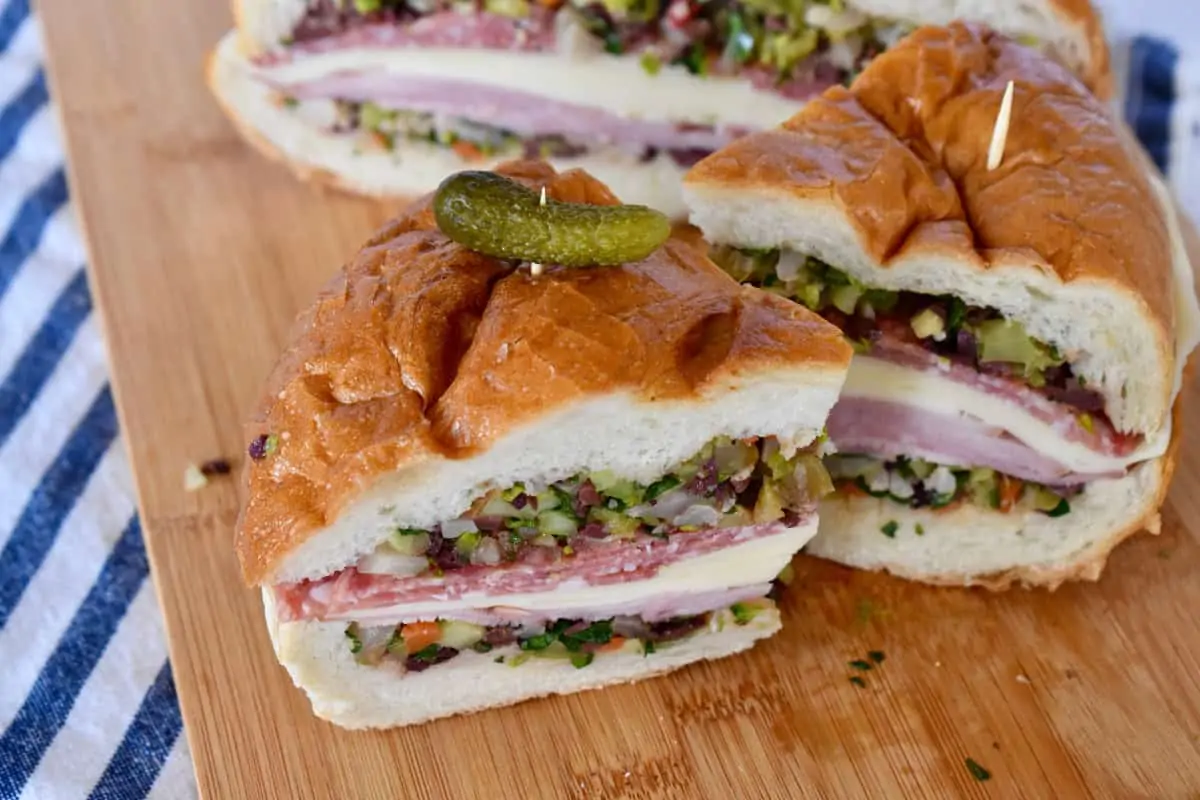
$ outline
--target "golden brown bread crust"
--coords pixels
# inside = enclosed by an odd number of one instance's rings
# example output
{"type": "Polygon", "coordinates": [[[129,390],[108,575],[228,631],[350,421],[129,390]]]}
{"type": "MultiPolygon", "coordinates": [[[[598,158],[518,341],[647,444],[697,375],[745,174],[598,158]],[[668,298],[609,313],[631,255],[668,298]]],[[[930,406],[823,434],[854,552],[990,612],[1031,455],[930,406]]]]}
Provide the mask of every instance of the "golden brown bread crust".
{"type": "Polygon", "coordinates": [[[1174,317],[1172,254],[1168,226],[1152,186],[1109,111],[1061,65],[980,26],[955,23],[946,28],[924,27],[875,59],[849,88],[830,89],[778,128],[746,137],[703,160],[686,175],[686,184],[758,189],[842,208],[854,225],[866,252],[884,266],[917,247],[950,252],[980,271],[1002,266],[1056,273],[1062,282],[1095,282],[1135,298],[1155,331],[1162,364],[1172,364],[1174,317]],[[1004,159],[996,170],[986,170],[986,157],[1001,98],[1009,79],[1016,85],[1004,159]]]}
{"type": "MultiPolygon", "coordinates": [[[[325,525],[376,477],[438,457],[459,458],[478,453],[517,427],[590,396],[626,390],[647,401],[698,396],[737,377],[801,366],[845,369],[852,352],[837,329],[792,302],[736,283],[713,265],[693,243],[673,239],[645,261],[618,267],[575,269],[552,268],[536,279],[504,262],[465,250],[439,233],[427,196],[374,236],[297,321],[292,342],[271,375],[261,409],[248,429],[249,439],[268,433],[278,437],[278,451],[261,461],[247,460],[248,502],[239,521],[237,545],[246,581],[258,584],[287,553],[325,525]]],[[[539,162],[518,162],[499,169],[531,185],[545,185],[551,198],[610,205],[617,201],[602,184],[577,170],[560,174],[539,162]]]]}

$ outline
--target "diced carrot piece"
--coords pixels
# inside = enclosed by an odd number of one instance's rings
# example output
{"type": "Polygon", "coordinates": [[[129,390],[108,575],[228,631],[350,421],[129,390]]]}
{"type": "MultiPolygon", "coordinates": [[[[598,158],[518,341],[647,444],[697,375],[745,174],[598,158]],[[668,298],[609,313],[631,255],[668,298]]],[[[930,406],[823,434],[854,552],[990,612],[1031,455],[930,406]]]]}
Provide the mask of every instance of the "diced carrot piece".
{"type": "Polygon", "coordinates": [[[1024,486],[1023,482],[1018,479],[1004,475],[1000,475],[998,479],[999,510],[1005,513],[1010,512],[1014,507],[1022,494],[1024,486]]]}
{"type": "Polygon", "coordinates": [[[470,142],[462,140],[458,140],[451,145],[452,149],[464,160],[473,161],[482,160],[484,157],[482,150],[476,145],[470,142]]]}
{"type": "Polygon", "coordinates": [[[596,652],[608,652],[620,649],[626,643],[626,638],[621,636],[614,635],[610,640],[610,641],[596,648],[596,652]]]}
{"type": "Polygon", "coordinates": [[[422,621],[404,624],[401,629],[401,634],[404,640],[406,652],[410,654],[418,652],[432,644],[437,643],[441,637],[440,627],[436,621],[422,621]]]}

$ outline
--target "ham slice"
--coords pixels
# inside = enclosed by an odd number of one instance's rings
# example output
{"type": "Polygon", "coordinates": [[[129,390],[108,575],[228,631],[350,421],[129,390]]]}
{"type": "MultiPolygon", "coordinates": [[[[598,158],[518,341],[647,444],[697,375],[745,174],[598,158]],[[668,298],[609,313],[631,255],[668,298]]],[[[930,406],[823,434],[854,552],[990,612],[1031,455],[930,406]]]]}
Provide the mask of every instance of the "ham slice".
{"type": "Polygon", "coordinates": [[[838,402],[827,421],[827,432],[840,453],[859,453],[890,460],[900,456],[914,457],[945,465],[967,467],[988,467],[1011,476],[1050,486],[1073,486],[1108,477],[1119,477],[1121,473],[1088,474],[1072,472],[1060,463],[1039,453],[1006,433],[1003,429],[967,416],[953,416],[929,411],[900,403],[844,396],[838,402]]]}
{"type": "MultiPolygon", "coordinates": [[[[562,617],[587,620],[607,619],[624,615],[637,616],[650,623],[677,617],[696,615],[765,596],[771,589],[769,582],[725,589],[661,595],[648,604],[645,600],[621,601],[585,608],[576,607],[560,612],[550,609],[530,610],[507,606],[497,606],[453,612],[447,618],[489,627],[507,625],[543,625],[562,617]]],[[[351,606],[324,615],[320,619],[328,621],[354,621],[364,625],[381,624],[393,625],[430,619],[428,613],[406,611],[406,606],[402,605],[364,608],[351,606]]],[[[275,589],[277,600],[281,599],[279,589],[275,589]]],[[[291,621],[290,617],[280,621],[291,621]]]]}
{"type": "MultiPolygon", "coordinates": [[[[573,544],[575,555],[546,563],[521,563],[497,566],[476,565],[446,572],[443,576],[426,575],[407,577],[361,573],[351,567],[317,581],[310,581],[274,586],[280,620],[359,618],[360,612],[418,602],[455,600],[471,594],[496,598],[495,604],[501,605],[504,595],[553,591],[563,587],[625,584],[654,577],[665,566],[750,541],[783,533],[788,528],[781,522],[738,528],[717,528],[673,535],[666,539],[644,536],[629,540],[586,540],[581,537],[573,544]]],[[[483,601],[479,605],[485,609],[492,605],[483,601]]],[[[614,597],[620,598],[620,590],[614,588],[614,597]]]]}
{"type": "Polygon", "coordinates": [[[432,48],[462,48],[538,52],[552,50],[556,48],[556,34],[552,15],[542,14],[523,20],[485,12],[465,14],[448,10],[428,15],[405,24],[378,24],[357,26],[338,34],[300,42],[284,50],[265,53],[254,59],[261,67],[290,62],[297,58],[359,48],[380,49],[409,47],[432,48]]]}
{"type": "Polygon", "coordinates": [[[972,366],[930,352],[919,345],[895,340],[886,336],[873,343],[867,356],[923,371],[936,371],[939,375],[964,385],[1002,397],[1018,406],[1037,419],[1052,426],[1058,434],[1069,441],[1079,443],[1100,454],[1115,457],[1127,456],[1139,446],[1142,437],[1121,434],[1114,430],[1106,418],[1091,414],[1089,421],[1090,429],[1083,423],[1077,410],[1066,404],[1052,400],[1034,388],[1016,379],[979,372],[972,366]]]}
{"type": "Polygon", "coordinates": [[[637,153],[646,147],[670,149],[713,151],[752,131],[748,128],[736,126],[714,127],[626,118],[592,106],[553,100],[534,93],[467,82],[420,76],[396,76],[378,72],[344,71],[329,74],[313,81],[291,83],[264,78],[276,90],[301,100],[334,99],[375,103],[388,108],[399,108],[447,117],[484,121],[489,125],[509,130],[524,138],[555,135],[585,144],[625,146],[637,153]]]}

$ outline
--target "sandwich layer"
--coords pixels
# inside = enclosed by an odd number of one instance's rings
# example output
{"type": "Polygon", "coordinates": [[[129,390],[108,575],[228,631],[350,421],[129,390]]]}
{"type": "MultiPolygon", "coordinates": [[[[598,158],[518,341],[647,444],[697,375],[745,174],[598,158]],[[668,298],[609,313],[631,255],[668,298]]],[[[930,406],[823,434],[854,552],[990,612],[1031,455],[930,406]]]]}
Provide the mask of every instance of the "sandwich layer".
{"type": "Polygon", "coordinates": [[[1105,108],[1060,66],[983,29],[957,24],[945,29],[924,28],[875,60],[849,90],[832,89],[776,130],[746,137],[697,165],[684,182],[693,220],[711,241],[753,248],[781,249],[814,256],[868,289],[954,297],[1019,324],[1032,340],[1052,347],[1103,401],[1108,417],[1120,433],[1150,433],[1165,425],[1182,366],[1176,343],[1194,337],[1194,293],[1174,291],[1187,264],[1177,268],[1169,220],[1155,188],[1105,108]],[[987,154],[1002,94],[1011,79],[1016,88],[1003,161],[988,171],[987,154]],[[1192,320],[1181,319],[1179,304],[1191,305],[1192,320]],[[896,96],[917,98],[917,102],[896,104],[896,96]]]}
{"type": "Polygon", "coordinates": [[[1175,463],[1170,456],[1142,463],[1122,477],[1092,481],[1070,500],[1070,513],[1057,517],[1027,506],[1003,512],[965,501],[949,508],[908,508],[891,498],[875,498],[862,493],[837,492],[821,503],[819,532],[809,545],[806,552],[862,569],[883,570],[900,577],[936,584],[1004,589],[1014,584],[1054,588],[1068,580],[1097,580],[1109,553],[1123,540],[1141,530],[1159,533],[1159,510],[1175,463]]]}
{"type": "Polygon", "coordinates": [[[304,619],[403,622],[441,617],[474,621],[481,619],[541,619],[567,617],[594,619],[635,612],[653,620],[680,614],[680,606],[694,607],[694,601],[732,590],[742,592],[736,599],[761,595],[790,560],[816,532],[816,515],[810,515],[803,523],[789,527],[780,522],[745,528],[724,528],[675,535],[668,540],[650,538],[585,545],[577,542],[572,557],[551,562],[475,567],[434,576],[410,577],[365,574],[351,568],[322,581],[273,587],[278,616],[285,621],[304,619]]]}
{"type": "MultiPolygon", "coordinates": [[[[359,663],[349,646],[345,622],[279,622],[274,615],[269,594],[265,596],[268,623],[276,654],[296,684],[310,696],[315,714],[346,728],[379,728],[406,725],[555,694],[563,694],[644,679],[701,660],[719,658],[739,652],[780,629],[779,611],[766,599],[758,601],[749,614],[736,606],[705,614],[703,628],[685,631],[687,636],[660,641],[648,650],[643,641],[629,640],[605,652],[567,651],[567,657],[541,657],[515,644],[496,646],[483,653],[472,650],[457,652],[453,658],[418,672],[385,663],[376,665],[359,663]]],[[[434,650],[433,661],[442,657],[434,650]]]]}
{"type": "MultiPolygon", "coordinates": [[[[221,105],[246,139],[266,155],[282,162],[304,179],[317,181],[345,191],[384,197],[412,197],[428,191],[449,174],[465,168],[491,169],[526,152],[526,143],[507,143],[504,133],[488,132],[475,142],[467,160],[450,146],[395,134],[389,142],[355,126],[342,134],[332,133],[340,121],[338,107],[330,101],[291,102],[269,84],[254,78],[251,65],[237,54],[234,34],[224,39],[208,63],[208,81],[221,105]],[[485,143],[502,139],[500,148],[485,143]]],[[[558,170],[579,169],[598,176],[624,201],[652,206],[677,219],[684,214],[679,188],[685,168],[667,153],[634,152],[609,145],[570,150],[564,157],[548,151],[543,158],[558,170]]],[[[534,155],[543,156],[540,142],[534,155]]]]}
{"type": "Polygon", "coordinates": [[[210,66],[209,81],[223,106],[249,139],[270,154],[282,157],[303,176],[323,179],[350,190],[376,195],[410,195],[431,189],[443,174],[465,164],[488,168],[509,157],[540,157],[593,171],[628,201],[651,204],[676,217],[684,212],[676,192],[680,171],[746,131],[767,128],[827,87],[848,81],[913,26],[902,20],[965,14],[994,24],[1053,54],[1098,83],[1107,81],[1107,56],[1096,20],[1085,3],[1024,4],[1011,10],[971,1],[922,10],[879,0],[845,7],[673,2],[529,4],[523,0],[500,0],[483,4],[382,2],[366,13],[349,4],[323,0],[303,6],[246,4],[241,10],[240,29],[220,44],[210,66]],[[253,31],[284,30],[264,44],[253,31]]]}
{"type": "Polygon", "coordinates": [[[1106,97],[1110,88],[1107,47],[1098,17],[1086,0],[1053,0],[1002,5],[982,0],[956,0],[934,4],[911,0],[860,0],[823,7],[790,8],[758,3],[711,4],[670,2],[628,3],[555,2],[532,4],[517,0],[484,3],[481,9],[447,2],[378,2],[367,10],[333,0],[279,0],[269,3],[239,0],[233,4],[244,51],[256,55],[331,49],[365,41],[384,46],[417,36],[441,35],[463,45],[514,44],[496,33],[482,40],[466,38],[461,26],[419,26],[430,18],[466,10],[498,17],[522,31],[518,47],[535,50],[545,46],[543,30],[562,25],[553,18],[571,16],[610,54],[650,52],[662,63],[678,62],[698,68],[693,51],[698,47],[721,54],[718,69],[757,67],[771,69],[774,84],[786,85],[790,76],[824,74],[841,81],[890,43],[909,24],[947,24],[960,18],[977,21],[1041,47],[1084,79],[1099,96],[1106,97]]]}
{"type": "MultiPolygon", "coordinates": [[[[840,388],[851,351],[835,329],[796,305],[732,282],[688,243],[672,241],[641,263],[585,270],[550,269],[537,279],[509,264],[464,250],[435,230],[427,199],[376,236],[299,321],[295,338],[270,379],[260,415],[250,428],[249,499],[239,522],[239,552],[248,581],[275,584],[322,578],[353,564],[387,541],[397,528],[428,530],[463,514],[482,495],[523,481],[544,487],[583,472],[608,472],[646,486],[700,451],[711,439],[775,436],[786,453],[813,440],[840,388]]],[[[603,186],[579,173],[556,175],[545,165],[521,165],[508,171],[560,200],[614,202],[603,186]]]]}

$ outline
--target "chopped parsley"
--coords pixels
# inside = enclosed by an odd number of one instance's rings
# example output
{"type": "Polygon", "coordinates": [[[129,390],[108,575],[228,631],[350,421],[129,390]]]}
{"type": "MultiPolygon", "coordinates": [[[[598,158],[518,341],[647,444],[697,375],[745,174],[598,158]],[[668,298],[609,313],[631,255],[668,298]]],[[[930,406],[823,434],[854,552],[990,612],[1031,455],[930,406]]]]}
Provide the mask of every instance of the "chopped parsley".
{"type": "Polygon", "coordinates": [[[884,661],[886,657],[884,652],[876,650],[868,651],[868,656],[875,664],[880,664],[884,661]]]}
{"type": "Polygon", "coordinates": [[[860,688],[865,688],[866,684],[862,677],[856,676],[851,676],[849,679],[850,683],[860,688]]]}
{"type": "Polygon", "coordinates": [[[583,668],[591,664],[594,659],[594,654],[589,652],[572,652],[570,658],[570,660],[573,666],[578,669],[583,668]]]}
{"type": "Polygon", "coordinates": [[[917,536],[923,536],[925,532],[924,526],[920,523],[915,524],[915,532],[917,536]]]}
{"type": "Polygon", "coordinates": [[[641,57],[640,64],[644,72],[652,76],[658,74],[662,66],[660,58],[654,53],[650,51],[645,51],[641,57]]]}
{"type": "Polygon", "coordinates": [[[543,651],[555,642],[560,642],[570,653],[582,653],[586,644],[607,644],[613,637],[611,620],[603,620],[595,622],[579,630],[571,630],[576,624],[570,620],[560,619],[552,623],[542,634],[518,640],[520,650],[531,652],[543,651]]]}
{"type": "Polygon", "coordinates": [[[890,538],[895,538],[895,535],[900,525],[894,520],[890,520],[880,527],[880,531],[886,536],[890,538]]]}
{"type": "Polygon", "coordinates": [[[423,534],[427,532],[421,529],[407,528],[396,528],[395,534],[401,536],[415,536],[423,534]]]}
{"type": "Polygon", "coordinates": [[[1070,506],[1068,501],[1063,497],[1058,504],[1054,508],[1047,512],[1044,512],[1050,517],[1058,517],[1066,515],[1070,512],[1070,506]]]}
{"type": "Polygon", "coordinates": [[[442,646],[435,643],[429,645],[422,649],[411,655],[411,657],[422,661],[431,662],[435,661],[442,646]]]}
{"type": "Polygon", "coordinates": [[[494,662],[500,664],[504,663],[505,659],[506,658],[502,655],[495,657],[494,662]]]}
{"type": "Polygon", "coordinates": [[[345,630],[345,635],[350,641],[350,650],[352,654],[357,654],[361,652],[363,647],[363,643],[357,634],[356,626],[352,625],[345,630]]]}
{"type": "Polygon", "coordinates": [[[865,660],[858,659],[848,662],[852,668],[862,671],[868,671],[873,668],[871,663],[865,660]]]}
{"type": "Polygon", "coordinates": [[[679,486],[682,482],[679,477],[673,475],[669,475],[661,479],[650,484],[647,488],[644,497],[645,502],[652,501],[667,492],[679,486]]]}
{"type": "Polygon", "coordinates": [[[991,777],[991,773],[977,762],[973,759],[968,757],[965,761],[966,767],[974,779],[981,782],[988,781],[991,777]]]}
{"type": "Polygon", "coordinates": [[[488,653],[493,649],[493,645],[485,641],[482,640],[472,645],[472,649],[476,652],[481,653],[488,653]]]}
{"type": "Polygon", "coordinates": [[[544,650],[552,644],[555,640],[556,636],[548,632],[519,641],[519,646],[522,651],[537,651],[544,650]]]}
{"type": "Polygon", "coordinates": [[[648,656],[652,654],[656,651],[656,647],[654,642],[650,640],[642,640],[643,654],[644,656],[648,656]]]}

